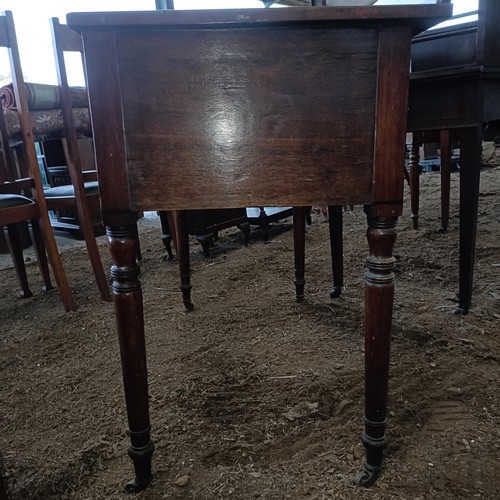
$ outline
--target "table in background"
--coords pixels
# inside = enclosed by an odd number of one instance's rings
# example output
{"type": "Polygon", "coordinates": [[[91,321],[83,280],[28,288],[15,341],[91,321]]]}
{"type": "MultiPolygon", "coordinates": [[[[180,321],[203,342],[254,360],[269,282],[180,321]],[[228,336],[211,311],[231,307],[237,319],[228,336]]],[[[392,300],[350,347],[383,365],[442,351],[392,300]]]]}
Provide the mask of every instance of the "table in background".
{"type": "MultiPolygon", "coordinates": [[[[457,312],[466,313],[471,305],[472,295],[482,147],[483,127],[486,122],[500,119],[500,38],[499,34],[500,4],[499,0],[479,0],[479,13],[477,21],[430,31],[415,38],[412,47],[412,70],[410,82],[408,130],[414,132],[416,146],[427,140],[441,142],[442,196],[442,230],[446,229],[448,217],[451,159],[451,138],[455,134],[460,142],[460,247],[459,280],[459,307],[457,312]]],[[[414,225],[418,219],[418,157],[414,152],[410,176],[414,225]]]]}

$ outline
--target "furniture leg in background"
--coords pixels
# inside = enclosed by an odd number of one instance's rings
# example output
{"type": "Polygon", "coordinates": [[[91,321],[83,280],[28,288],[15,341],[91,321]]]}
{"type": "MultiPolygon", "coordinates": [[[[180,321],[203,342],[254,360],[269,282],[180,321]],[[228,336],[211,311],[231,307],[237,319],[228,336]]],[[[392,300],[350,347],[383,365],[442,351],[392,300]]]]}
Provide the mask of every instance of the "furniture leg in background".
{"type": "Polygon", "coordinates": [[[440,162],[441,190],[441,226],[438,230],[438,232],[443,233],[447,230],[449,222],[450,196],[451,166],[451,158],[452,150],[450,130],[440,130],[440,151],[441,149],[440,162]]]}
{"type": "Polygon", "coordinates": [[[177,210],[173,212],[173,218],[176,246],[180,272],[180,288],[182,295],[184,304],[187,311],[192,311],[194,306],[191,300],[191,290],[192,288],[190,280],[190,267],[189,244],[189,237],[187,225],[187,211],[183,210],[177,210]]]}
{"type": "Polygon", "coordinates": [[[299,303],[304,300],[305,274],[305,224],[306,220],[305,215],[306,208],[294,206],[293,209],[293,221],[294,243],[294,263],[295,265],[294,280],[296,299],[299,303]]]}
{"type": "Polygon", "coordinates": [[[419,207],[419,194],[420,188],[419,184],[420,180],[419,150],[422,142],[415,141],[417,134],[414,134],[414,141],[410,146],[409,157],[409,171],[410,187],[411,209],[411,217],[414,229],[418,229],[419,207]]]}
{"type": "Polygon", "coordinates": [[[482,126],[462,129],[460,135],[460,237],[459,286],[459,306],[456,313],[466,314],[471,306],[473,283],[478,211],[481,154],[482,150],[482,126]]]}
{"type": "MultiPolygon", "coordinates": [[[[25,298],[34,296],[29,287],[22,249],[22,245],[18,227],[15,223],[7,226],[8,234],[8,242],[9,248],[17,275],[20,283],[21,289],[20,293],[21,297],[25,298]]],[[[33,246],[37,260],[38,266],[43,279],[44,285],[43,289],[45,292],[54,289],[51,281],[46,252],[44,243],[38,220],[34,219],[31,222],[31,226],[30,230],[33,246]]]]}
{"type": "Polygon", "coordinates": [[[343,207],[340,205],[328,205],[328,211],[330,239],[330,246],[332,263],[333,281],[333,286],[330,292],[330,297],[335,298],[339,297],[344,286],[343,273],[344,262],[343,257],[343,207]]]}
{"type": "Polygon", "coordinates": [[[174,257],[171,246],[172,240],[172,235],[170,225],[168,219],[168,213],[165,211],[159,211],[158,213],[160,220],[162,231],[162,242],[166,249],[167,253],[163,259],[166,260],[173,260],[174,257]]]}
{"type": "MultiPolygon", "coordinates": [[[[498,70],[500,47],[498,28],[500,21],[500,3],[496,0],[478,0],[478,10],[467,15],[477,15],[477,19],[425,32],[413,38],[412,43],[408,122],[407,130],[425,134],[440,133],[442,156],[445,161],[443,170],[442,229],[446,229],[448,216],[448,171],[447,158],[450,147],[448,134],[460,136],[460,221],[459,306],[456,313],[467,313],[471,305],[477,222],[482,133],[484,124],[500,119],[500,74],[498,70]]],[[[467,14],[460,14],[457,18],[463,18],[467,14]]]]}

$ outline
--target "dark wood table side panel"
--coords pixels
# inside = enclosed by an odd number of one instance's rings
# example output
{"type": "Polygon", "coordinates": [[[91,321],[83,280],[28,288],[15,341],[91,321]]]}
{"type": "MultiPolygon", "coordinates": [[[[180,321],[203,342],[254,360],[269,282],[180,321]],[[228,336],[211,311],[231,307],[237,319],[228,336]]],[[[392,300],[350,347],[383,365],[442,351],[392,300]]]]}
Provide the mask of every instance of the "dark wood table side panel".
{"type": "Polygon", "coordinates": [[[447,29],[431,31],[413,39],[411,53],[411,72],[426,71],[436,69],[442,70],[445,68],[461,68],[465,66],[473,66],[477,64],[477,22],[464,24],[461,28],[447,29]]]}
{"type": "Polygon", "coordinates": [[[487,122],[500,119],[500,71],[496,79],[485,79],[483,82],[483,121],[487,122]]]}
{"type": "Polygon", "coordinates": [[[276,206],[344,203],[349,200],[359,203],[371,202],[373,137],[375,115],[377,34],[376,30],[302,28],[290,29],[204,30],[195,33],[184,30],[119,35],[117,42],[121,89],[125,103],[124,122],[131,192],[135,209],[195,209],[268,205],[276,206]],[[360,104],[354,108],[348,104],[353,100],[360,104]],[[162,81],[162,87],[153,84],[162,81]]]}
{"type": "Polygon", "coordinates": [[[424,82],[410,82],[408,121],[408,131],[414,131],[448,129],[475,125],[482,121],[481,106],[477,105],[474,96],[478,96],[480,82],[478,78],[466,78],[462,79],[456,78],[449,80],[439,80],[424,82]]]}

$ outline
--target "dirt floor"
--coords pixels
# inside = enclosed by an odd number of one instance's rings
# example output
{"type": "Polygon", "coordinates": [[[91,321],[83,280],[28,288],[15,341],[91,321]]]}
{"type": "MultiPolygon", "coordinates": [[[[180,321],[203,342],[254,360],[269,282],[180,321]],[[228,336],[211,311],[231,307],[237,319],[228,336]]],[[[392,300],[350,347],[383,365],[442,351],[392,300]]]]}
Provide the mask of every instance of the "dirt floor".
{"type": "MultiPolygon", "coordinates": [[[[439,174],[422,175],[421,229],[413,231],[407,206],[398,226],[396,292],[391,365],[388,435],[389,443],[382,478],[370,489],[356,488],[351,480],[364,461],[360,438],[363,426],[363,285],[366,219],[360,207],[345,213],[345,289],[339,299],[329,299],[331,280],[328,226],[318,215],[307,229],[306,302],[295,303],[293,281],[293,244],[290,220],[273,225],[270,244],[263,244],[260,231],[254,227],[247,249],[238,229],[223,231],[208,260],[194,241],[191,248],[194,313],[185,313],[178,288],[177,261],[165,262],[158,220],[143,219],[140,231],[144,257],[141,266],[144,289],[152,429],[156,450],[153,463],[155,479],[148,490],[136,496],[141,500],[158,499],[392,499],[500,499],[500,244],[500,167],[486,167],[482,173],[473,307],[467,316],[455,315],[458,267],[458,174],[453,174],[451,219],[448,233],[439,235],[439,174]]],[[[28,263],[35,297],[24,301],[16,297],[17,284],[12,268],[0,271],[3,291],[0,298],[0,447],[4,462],[1,470],[11,499],[127,499],[122,487],[133,475],[127,453],[126,419],[112,304],[101,302],[83,248],[65,249],[63,257],[79,307],[76,313],[64,314],[57,292],[41,294],[36,264],[28,263]]],[[[103,241],[102,254],[108,267],[110,258],[103,241]]]]}

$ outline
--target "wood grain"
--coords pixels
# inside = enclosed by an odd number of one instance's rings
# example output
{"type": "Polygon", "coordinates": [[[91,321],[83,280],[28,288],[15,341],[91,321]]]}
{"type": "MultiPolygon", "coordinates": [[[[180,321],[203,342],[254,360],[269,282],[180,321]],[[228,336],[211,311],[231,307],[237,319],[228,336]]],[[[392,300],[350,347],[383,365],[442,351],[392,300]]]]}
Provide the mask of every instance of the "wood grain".
{"type": "Polygon", "coordinates": [[[362,38],[355,29],[325,30],[321,29],[279,30],[254,29],[233,31],[203,31],[195,36],[188,30],[118,36],[117,45],[122,96],[127,105],[123,110],[130,184],[134,208],[139,210],[238,207],[244,205],[339,204],[347,202],[366,203],[370,201],[376,86],[376,64],[377,38],[375,30],[365,30],[362,38]],[[144,58],[144,51],[153,51],[159,56],[144,58]],[[359,106],[351,107],[351,99],[355,99],[359,106]]]}

